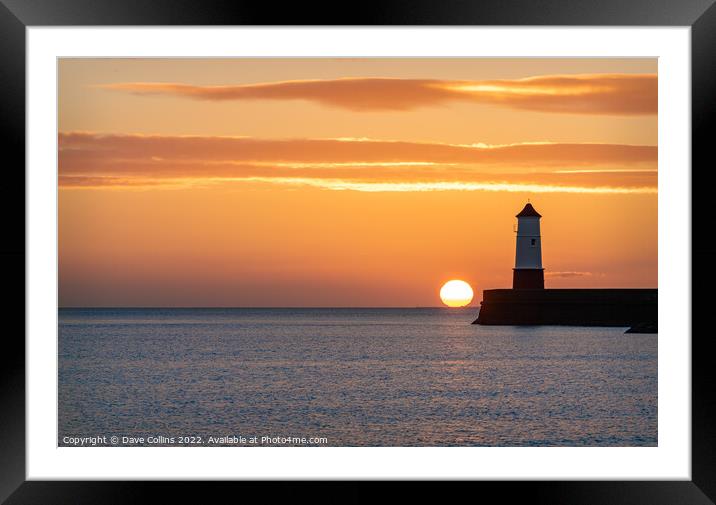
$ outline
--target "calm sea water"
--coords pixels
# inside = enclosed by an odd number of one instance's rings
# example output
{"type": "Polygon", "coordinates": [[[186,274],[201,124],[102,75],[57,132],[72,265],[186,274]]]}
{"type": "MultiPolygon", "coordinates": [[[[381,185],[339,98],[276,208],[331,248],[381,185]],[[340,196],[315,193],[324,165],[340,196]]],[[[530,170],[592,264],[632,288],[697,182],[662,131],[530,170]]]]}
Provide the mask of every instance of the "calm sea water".
{"type": "Polygon", "coordinates": [[[477,309],[61,309],[59,313],[59,446],[80,443],[71,437],[107,437],[93,442],[112,446],[111,437],[144,437],[125,444],[228,445],[254,445],[411,446],[657,446],[657,335],[624,334],[624,328],[540,327],[495,327],[471,325],[477,309]]]}

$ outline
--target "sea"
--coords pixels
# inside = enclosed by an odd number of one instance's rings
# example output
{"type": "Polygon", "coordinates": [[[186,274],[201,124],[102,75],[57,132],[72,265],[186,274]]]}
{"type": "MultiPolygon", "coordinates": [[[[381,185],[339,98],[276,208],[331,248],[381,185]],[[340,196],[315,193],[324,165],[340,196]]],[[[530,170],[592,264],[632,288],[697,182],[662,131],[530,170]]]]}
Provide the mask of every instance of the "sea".
{"type": "Polygon", "coordinates": [[[420,308],[125,309],[60,309],[58,339],[58,446],[67,446],[421,446],[656,446],[658,442],[657,403],[657,334],[624,334],[626,328],[543,326],[473,326],[478,309],[420,308]]]}

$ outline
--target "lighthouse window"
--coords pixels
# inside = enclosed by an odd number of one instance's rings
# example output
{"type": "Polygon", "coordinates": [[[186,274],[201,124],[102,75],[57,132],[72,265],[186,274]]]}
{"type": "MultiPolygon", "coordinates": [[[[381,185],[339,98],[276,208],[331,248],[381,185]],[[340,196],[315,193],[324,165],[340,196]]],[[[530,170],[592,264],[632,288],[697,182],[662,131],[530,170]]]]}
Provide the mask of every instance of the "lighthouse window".
{"type": "Polygon", "coordinates": [[[536,239],[532,238],[531,241],[531,246],[534,247],[535,247],[536,243],[536,239]]]}

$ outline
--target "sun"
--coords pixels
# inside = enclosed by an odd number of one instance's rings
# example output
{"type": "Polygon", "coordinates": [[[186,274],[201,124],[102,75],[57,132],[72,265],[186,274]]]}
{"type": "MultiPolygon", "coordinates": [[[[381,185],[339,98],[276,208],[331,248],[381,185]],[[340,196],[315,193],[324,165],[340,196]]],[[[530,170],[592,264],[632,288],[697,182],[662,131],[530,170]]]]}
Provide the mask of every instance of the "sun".
{"type": "Polygon", "coordinates": [[[440,297],[443,303],[449,307],[463,307],[469,304],[472,300],[474,295],[473,290],[467,282],[455,279],[445,283],[440,290],[440,297]]]}

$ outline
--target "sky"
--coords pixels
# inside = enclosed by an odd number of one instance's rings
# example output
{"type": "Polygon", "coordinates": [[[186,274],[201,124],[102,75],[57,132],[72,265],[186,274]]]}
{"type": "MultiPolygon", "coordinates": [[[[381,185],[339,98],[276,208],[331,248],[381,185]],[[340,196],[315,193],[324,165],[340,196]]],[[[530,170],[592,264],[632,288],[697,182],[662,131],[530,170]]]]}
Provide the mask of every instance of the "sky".
{"type": "Polygon", "coordinates": [[[657,59],[313,59],[60,59],[58,64],[59,300],[60,307],[121,306],[174,307],[407,307],[440,305],[439,288],[450,279],[464,279],[475,289],[477,306],[484,290],[510,287],[515,254],[514,217],[529,200],[542,215],[542,254],[547,288],[657,287],[657,59]]]}

